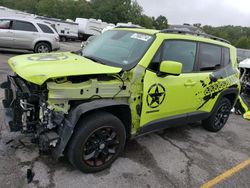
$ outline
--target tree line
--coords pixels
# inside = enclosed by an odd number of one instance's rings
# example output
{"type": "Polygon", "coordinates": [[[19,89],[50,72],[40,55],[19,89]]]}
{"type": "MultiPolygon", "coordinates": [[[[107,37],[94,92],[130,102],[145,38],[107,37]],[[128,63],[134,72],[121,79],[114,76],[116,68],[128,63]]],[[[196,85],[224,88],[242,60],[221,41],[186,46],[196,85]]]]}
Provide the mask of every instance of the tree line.
{"type": "Polygon", "coordinates": [[[160,16],[156,18],[148,16],[143,13],[143,8],[134,0],[88,0],[90,1],[82,0],[17,0],[0,0],[0,5],[13,9],[21,10],[30,13],[51,17],[62,19],[74,19],[78,17],[87,18],[91,18],[100,19],[106,22],[115,24],[119,22],[125,23],[129,22],[140,25],[147,28],[151,28],[162,29],[167,28],[168,24],[167,18],[164,16],[160,16]]]}
{"type": "MultiPolygon", "coordinates": [[[[168,21],[166,17],[161,15],[156,18],[155,17],[147,16],[144,12],[142,6],[138,4],[136,0],[88,0],[90,1],[82,0],[14,0],[0,0],[0,5],[13,9],[21,10],[27,12],[44,16],[63,19],[75,19],[76,17],[100,19],[106,22],[111,23],[115,23],[121,22],[125,23],[129,22],[140,25],[146,28],[151,28],[160,30],[168,28],[168,21]]],[[[232,26],[223,26],[219,27],[207,26],[202,26],[199,24],[194,25],[198,27],[205,32],[209,34],[229,40],[235,47],[241,48],[250,49],[250,27],[232,26]]]]}

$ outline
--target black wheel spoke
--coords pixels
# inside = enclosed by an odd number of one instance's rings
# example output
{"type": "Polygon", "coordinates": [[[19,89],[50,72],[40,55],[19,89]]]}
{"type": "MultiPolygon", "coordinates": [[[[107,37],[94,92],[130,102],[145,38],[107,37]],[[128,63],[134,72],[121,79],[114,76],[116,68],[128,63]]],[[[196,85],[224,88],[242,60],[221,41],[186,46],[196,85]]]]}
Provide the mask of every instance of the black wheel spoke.
{"type": "Polygon", "coordinates": [[[214,126],[217,128],[219,128],[223,126],[226,122],[229,116],[230,112],[230,110],[228,106],[226,105],[222,105],[224,106],[221,106],[216,115],[215,118],[214,126]]]}
{"type": "Polygon", "coordinates": [[[116,153],[116,148],[119,143],[118,136],[115,130],[109,127],[105,127],[107,128],[101,128],[92,133],[92,134],[87,141],[84,147],[83,159],[87,165],[96,167],[99,166],[103,165],[113,157],[116,153]]]}
{"type": "Polygon", "coordinates": [[[101,152],[100,150],[96,150],[94,156],[96,158],[98,158],[101,152]]]}
{"type": "Polygon", "coordinates": [[[108,149],[108,153],[111,154],[115,154],[115,152],[116,154],[115,149],[108,149]]]}
{"type": "Polygon", "coordinates": [[[101,153],[100,158],[103,164],[106,162],[107,155],[106,155],[103,153],[101,153]]]}
{"type": "Polygon", "coordinates": [[[117,135],[115,131],[112,131],[111,135],[110,136],[111,139],[114,139],[116,136],[117,135]]]}
{"type": "Polygon", "coordinates": [[[102,138],[102,134],[101,130],[99,130],[95,132],[95,136],[99,138],[100,140],[102,138]]]}
{"type": "Polygon", "coordinates": [[[97,158],[94,158],[93,163],[96,168],[97,165],[97,158]]]}
{"type": "Polygon", "coordinates": [[[119,142],[115,140],[111,140],[110,139],[106,140],[107,147],[108,146],[114,146],[119,144],[119,142]]]}
{"type": "Polygon", "coordinates": [[[93,152],[89,154],[84,156],[84,160],[89,160],[95,156],[95,151],[93,151],[93,152]]]}

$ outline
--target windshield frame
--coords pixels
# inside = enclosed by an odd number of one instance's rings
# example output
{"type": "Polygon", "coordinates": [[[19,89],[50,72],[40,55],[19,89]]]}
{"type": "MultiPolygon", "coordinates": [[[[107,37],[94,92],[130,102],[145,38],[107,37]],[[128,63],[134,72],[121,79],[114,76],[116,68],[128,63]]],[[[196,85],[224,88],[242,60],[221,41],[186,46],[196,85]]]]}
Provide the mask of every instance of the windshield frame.
{"type": "MultiPolygon", "coordinates": [[[[96,59],[99,59],[99,63],[109,66],[118,67],[118,68],[122,68],[122,70],[126,71],[130,70],[136,66],[141,60],[145,55],[154,42],[156,38],[156,35],[154,34],[149,34],[145,32],[136,31],[132,30],[118,29],[113,29],[109,31],[125,31],[133,33],[135,33],[147,35],[152,37],[152,41],[149,43],[147,47],[143,52],[141,56],[138,56],[137,60],[126,65],[117,63],[100,58],[95,56],[90,56],[96,59]]],[[[83,54],[84,49],[83,47],[81,55],[82,54],[83,58],[84,56],[84,52],[83,54]]],[[[98,40],[98,38],[94,39],[97,40],[98,40]]]]}

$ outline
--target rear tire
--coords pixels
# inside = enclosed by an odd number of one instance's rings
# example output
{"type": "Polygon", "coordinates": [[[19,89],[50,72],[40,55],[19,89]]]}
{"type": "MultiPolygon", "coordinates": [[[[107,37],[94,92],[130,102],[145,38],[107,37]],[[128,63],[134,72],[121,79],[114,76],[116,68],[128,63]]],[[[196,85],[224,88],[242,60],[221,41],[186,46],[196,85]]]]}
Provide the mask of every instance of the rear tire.
{"type": "Polygon", "coordinates": [[[36,44],[34,50],[35,53],[48,53],[52,51],[51,47],[48,43],[44,42],[40,42],[36,44]]]}
{"type": "Polygon", "coordinates": [[[65,37],[60,37],[60,41],[62,42],[66,42],[67,40],[67,38],[65,37]]]}
{"type": "Polygon", "coordinates": [[[217,132],[221,130],[225,125],[229,117],[232,106],[230,100],[226,98],[222,98],[218,105],[217,106],[213,114],[208,118],[202,122],[205,129],[211,132],[217,132]]]}
{"type": "Polygon", "coordinates": [[[126,137],[126,133],[125,128],[122,122],[115,116],[109,113],[105,112],[99,112],[88,116],[79,120],[78,125],[79,128],[76,129],[74,134],[69,144],[67,152],[69,160],[73,166],[83,172],[88,173],[98,172],[107,168],[116,160],[123,150],[125,145],[126,137]]]}

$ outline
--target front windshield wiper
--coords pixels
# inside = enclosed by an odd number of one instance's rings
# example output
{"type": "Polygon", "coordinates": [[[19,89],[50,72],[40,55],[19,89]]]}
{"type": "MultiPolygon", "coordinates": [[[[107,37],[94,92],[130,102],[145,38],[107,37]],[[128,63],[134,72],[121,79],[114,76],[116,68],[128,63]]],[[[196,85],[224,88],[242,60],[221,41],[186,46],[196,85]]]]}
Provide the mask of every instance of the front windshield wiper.
{"type": "Polygon", "coordinates": [[[91,56],[85,55],[82,57],[84,57],[93,61],[101,64],[106,64],[98,58],[91,56]]]}

